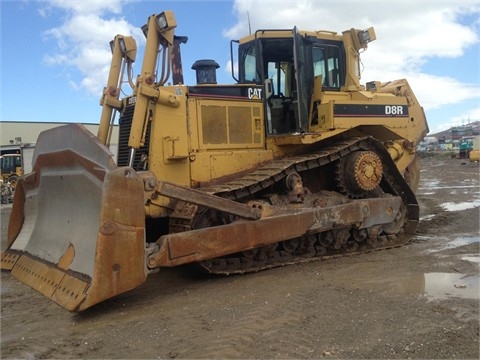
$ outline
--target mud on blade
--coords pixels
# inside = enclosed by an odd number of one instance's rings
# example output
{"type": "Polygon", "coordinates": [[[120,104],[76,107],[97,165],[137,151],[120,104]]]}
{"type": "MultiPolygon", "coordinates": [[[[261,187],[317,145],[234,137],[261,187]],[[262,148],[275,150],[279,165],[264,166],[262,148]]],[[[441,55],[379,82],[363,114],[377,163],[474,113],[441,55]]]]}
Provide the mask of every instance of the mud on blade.
{"type": "Polygon", "coordinates": [[[10,270],[15,277],[70,311],[83,310],[101,301],[136,287],[146,280],[144,226],[143,182],[131,168],[118,168],[114,163],[112,154],[83,125],[71,124],[43,132],[39,136],[33,160],[33,171],[21,179],[17,187],[9,223],[7,248],[2,254],[2,269],[10,270]]]}

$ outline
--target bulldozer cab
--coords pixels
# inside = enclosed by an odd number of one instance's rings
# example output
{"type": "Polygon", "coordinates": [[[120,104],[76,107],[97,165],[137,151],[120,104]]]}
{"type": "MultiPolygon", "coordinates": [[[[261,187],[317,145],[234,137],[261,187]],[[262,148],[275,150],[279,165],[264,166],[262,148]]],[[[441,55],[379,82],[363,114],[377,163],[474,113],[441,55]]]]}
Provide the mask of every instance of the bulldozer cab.
{"type": "Polygon", "coordinates": [[[22,176],[22,162],[20,154],[7,154],[0,157],[0,165],[2,178],[6,180],[11,176],[22,176]]]}
{"type": "Polygon", "coordinates": [[[239,83],[248,83],[265,84],[265,107],[267,123],[267,135],[308,132],[309,128],[309,110],[314,88],[314,78],[321,78],[321,89],[331,91],[339,91],[345,82],[346,63],[343,42],[339,40],[330,40],[322,39],[300,32],[296,27],[292,30],[258,30],[255,34],[253,39],[239,45],[239,83]]]}

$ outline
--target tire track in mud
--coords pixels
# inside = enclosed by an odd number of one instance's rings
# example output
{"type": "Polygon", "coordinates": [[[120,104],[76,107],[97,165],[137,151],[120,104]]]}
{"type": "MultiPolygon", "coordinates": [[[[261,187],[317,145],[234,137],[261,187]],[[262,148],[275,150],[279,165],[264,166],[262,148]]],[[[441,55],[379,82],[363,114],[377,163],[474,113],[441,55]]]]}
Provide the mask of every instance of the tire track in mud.
{"type": "Polygon", "coordinates": [[[274,336],[282,329],[295,320],[288,311],[280,309],[280,304],[264,303],[266,304],[255,304],[236,320],[226,327],[220,332],[215,331],[216,335],[206,347],[204,352],[205,357],[217,357],[234,358],[249,357],[251,353],[251,348],[261,347],[261,343],[270,337],[274,336]]]}
{"type": "MultiPolygon", "coordinates": [[[[242,311],[237,310],[234,317],[228,325],[224,324],[216,329],[214,324],[212,328],[213,334],[211,341],[205,346],[202,358],[243,358],[258,357],[258,349],[263,349],[263,353],[276,357],[305,358],[309,353],[313,357],[320,355],[314,346],[318,339],[309,334],[316,334],[316,331],[309,331],[305,329],[305,325],[311,322],[306,317],[304,308],[305,296],[301,293],[289,294],[282,293],[272,301],[271,297],[258,299],[246,305],[242,311]]],[[[314,307],[312,303],[312,312],[317,312],[314,307]]]]}

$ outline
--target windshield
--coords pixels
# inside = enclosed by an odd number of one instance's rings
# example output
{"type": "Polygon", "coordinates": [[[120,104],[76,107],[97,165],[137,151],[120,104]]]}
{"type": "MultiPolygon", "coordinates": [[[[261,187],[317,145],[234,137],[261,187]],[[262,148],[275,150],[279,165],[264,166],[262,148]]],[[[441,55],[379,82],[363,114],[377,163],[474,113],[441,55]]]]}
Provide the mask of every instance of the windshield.
{"type": "Polygon", "coordinates": [[[15,172],[16,167],[21,167],[21,160],[20,155],[13,155],[7,156],[2,156],[0,160],[1,162],[1,171],[4,173],[10,173],[15,172]]]}

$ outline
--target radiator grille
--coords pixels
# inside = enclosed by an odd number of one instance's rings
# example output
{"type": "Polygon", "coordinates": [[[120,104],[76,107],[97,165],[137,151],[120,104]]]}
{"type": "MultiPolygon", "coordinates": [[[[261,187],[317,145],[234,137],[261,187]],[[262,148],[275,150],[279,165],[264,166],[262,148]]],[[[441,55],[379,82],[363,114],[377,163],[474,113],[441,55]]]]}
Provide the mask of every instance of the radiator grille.
{"type": "MultiPolygon", "coordinates": [[[[119,138],[117,160],[118,166],[128,166],[129,149],[128,144],[133,116],[135,106],[132,105],[125,108],[119,120],[119,138]]],[[[144,146],[143,146],[136,150],[133,166],[134,170],[145,170],[144,162],[142,162],[142,156],[144,155],[148,157],[148,153],[150,138],[150,121],[148,124],[145,142],[144,146]]]]}

